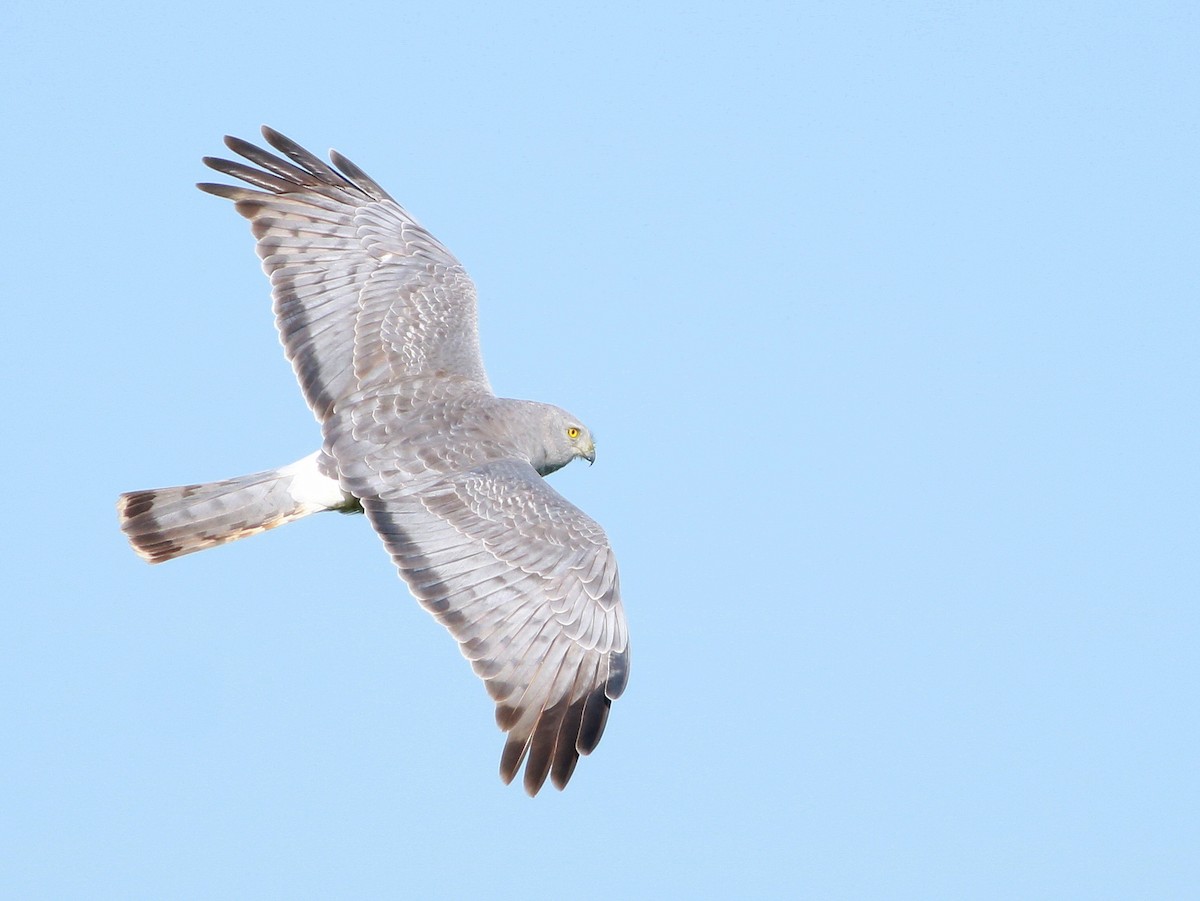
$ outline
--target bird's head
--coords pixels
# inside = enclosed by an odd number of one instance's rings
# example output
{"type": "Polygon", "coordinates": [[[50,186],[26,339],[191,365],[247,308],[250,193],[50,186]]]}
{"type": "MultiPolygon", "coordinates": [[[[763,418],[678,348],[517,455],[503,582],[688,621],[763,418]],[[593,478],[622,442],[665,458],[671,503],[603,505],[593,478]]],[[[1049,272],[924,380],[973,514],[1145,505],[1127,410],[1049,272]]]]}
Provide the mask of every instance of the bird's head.
{"type": "Polygon", "coordinates": [[[582,458],[593,464],[595,457],[595,443],[589,429],[576,418],[567,412],[555,407],[549,407],[543,430],[544,458],[538,468],[539,474],[546,475],[561,468],[574,459],[582,458]]]}

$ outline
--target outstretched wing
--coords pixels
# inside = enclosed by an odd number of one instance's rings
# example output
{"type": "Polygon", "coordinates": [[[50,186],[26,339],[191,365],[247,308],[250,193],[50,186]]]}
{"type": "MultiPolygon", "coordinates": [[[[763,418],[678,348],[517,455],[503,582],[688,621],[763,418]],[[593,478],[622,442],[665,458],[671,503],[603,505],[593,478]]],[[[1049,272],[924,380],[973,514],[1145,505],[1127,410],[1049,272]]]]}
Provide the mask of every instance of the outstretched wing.
{"type": "Polygon", "coordinates": [[[564,788],[581,754],[592,752],[601,738],[611,703],[625,688],[630,661],[627,628],[621,605],[616,561],[602,528],[552,489],[528,464],[502,460],[445,476],[412,493],[397,484],[363,500],[364,509],[416,597],[449,629],[497,704],[496,721],[508,734],[499,769],[504,782],[510,782],[527,757],[523,786],[535,795],[549,775],[555,787],[564,788]]]}
{"type": "MultiPolygon", "coordinates": [[[[611,702],[625,690],[629,663],[627,627],[620,604],[616,562],[601,527],[551,489],[528,463],[497,458],[476,447],[431,469],[407,466],[387,454],[402,424],[420,434],[430,416],[460,408],[453,401],[491,393],[479,352],[475,288],[457,260],[366,174],[334,151],[331,167],[279,133],[264,127],[263,136],[282,156],[229,136],[226,146],[254,165],[206,157],[205,164],[252,187],[201,183],[201,190],[233,200],[239,213],[251,220],[259,255],[272,283],[278,329],[309,405],[322,424],[344,488],[356,495],[415,595],[451,631],[497,704],[496,721],[509,734],[499,768],[506,783],[525,765],[524,788],[535,795],[548,777],[562,789],[581,755],[594,749],[602,736],[611,702]],[[383,429],[387,440],[360,448],[367,435],[353,425],[357,413],[383,429]],[[409,417],[419,407],[429,415],[409,417]],[[475,467],[470,460],[493,459],[475,467]]],[[[419,461],[446,448],[457,421],[436,429],[435,447],[408,440],[401,445],[419,461]]]]}
{"type": "Polygon", "coordinates": [[[234,201],[238,212],[250,220],[264,269],[272,281],[276,322],[284,345],[309,405],[323,424],[337,404],[354,394],[395,393],[414,405],[428,398],[490,391],[479,350],[475,287],[457,260],[364,172],[336,152],[330,154],[336,170],[278,132],[264,126],[264,139],[287,159],[239,139],[227,136],[226,146],[255,165],[205,157],[207,166],[258,188],[202,183],[200,189],[234,201]]]}

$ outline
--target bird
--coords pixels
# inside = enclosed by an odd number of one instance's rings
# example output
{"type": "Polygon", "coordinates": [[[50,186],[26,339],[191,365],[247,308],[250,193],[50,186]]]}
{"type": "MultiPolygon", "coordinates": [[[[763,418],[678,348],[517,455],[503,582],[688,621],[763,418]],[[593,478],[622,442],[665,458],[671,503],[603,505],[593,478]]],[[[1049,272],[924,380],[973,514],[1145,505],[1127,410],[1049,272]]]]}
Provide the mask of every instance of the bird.
{"type": "Polygon", "coordinates": [[[221,481],[128,492],[117,501],[120,527],[140,557],[158,563],[262,532],[325,510],[365,514],[414,597],[450,632],[495,703],[496,724],[506,733],[499,770],[508,785],[524,765],[523,788],[533,797],[548,779],[560,791],[603,736],[612,702],[625,691],[631,661],[615,555],[603,528],[549,485],[545,477],[576,459],[595,462],[593,434],[577,417],[554,405],[495,396],[479,348],[476,288],[459,261],[366,173],[335,150],[326,162],[266,125],[261,134],[271,150],[228,135],[224,145],[245,162],[205,156],[208,168],[245,184],[199,183],[198,189],[232,202],[237,213],[249,220],[263,269],[270,278],[276,327],[307,404],[321,427],[320,449],[289,465],[221,481]]]}

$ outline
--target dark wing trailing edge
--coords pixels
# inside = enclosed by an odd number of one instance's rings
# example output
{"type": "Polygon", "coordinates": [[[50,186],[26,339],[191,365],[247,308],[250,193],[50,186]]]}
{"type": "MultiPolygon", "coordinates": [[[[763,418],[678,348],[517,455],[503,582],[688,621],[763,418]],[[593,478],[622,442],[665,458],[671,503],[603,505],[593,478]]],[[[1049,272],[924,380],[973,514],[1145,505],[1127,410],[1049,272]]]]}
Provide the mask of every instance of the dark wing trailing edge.
{"type": "Polygon", "coordinates": [[[527,464],[504,460],[446,476],[414,495],[387,491],[363,501],[364,509],[415,595],[452,633],[495,701],[497,723],[509,734],[499,769],[504,782],[510,782],[525,762],[524,787],[535,795],[548,777],[560,790],[568,783],[580,755],[590,753],[601,739],[611,703],[623,692],[629,671],[628,631],[620,603],[617,564],[602,528],[559,495],[527,464]]]}
{"type": "Polygon", "coordinates": [[[264,127],[263,136],[286,159],[238,138],[226,137],[226,146],[252,164],[207,157],[207,166],[254,187],[201,183],[199,189],[233,201],[238,212],[251,221],[259,255],[272,284],[277,327],[307,401],[321,423],[327,420],[335,405],[358,392],[400,390],[417,401],[437,388],[442,396],[454,392],[490,392],[479,351],[474,286],[456,259],[370,177],[338,153],[331,154],[337,170],[278,132],[264,127]]]}

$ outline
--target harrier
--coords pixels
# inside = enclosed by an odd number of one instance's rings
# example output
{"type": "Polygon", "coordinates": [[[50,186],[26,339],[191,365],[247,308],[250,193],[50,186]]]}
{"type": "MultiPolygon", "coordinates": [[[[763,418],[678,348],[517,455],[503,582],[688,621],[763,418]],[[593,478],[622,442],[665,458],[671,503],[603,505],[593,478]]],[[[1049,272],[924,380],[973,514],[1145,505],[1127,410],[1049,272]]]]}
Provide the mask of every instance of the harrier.
{"type": "Polygon", "coordinates": [[[494,396],[479,351],[475,287],[456,258],[362,170],[334,151],[329,165],[276,131],[263,127],[263,137],[281,156],[231,136],[225,146],[252,164],[205,157],[206,166],[253,187],[200,183],[199,189],[230,200],[250,222],[272,291],[281,343],[323,433],[322,449],[291,465],[223,481],[126,493],[117,502],[121,527],[140,556],[153,564],[225,543],[322,511],[364,512],[416,598],[450,631],[496,704],[496,720],[507,736],[500,763],[501,778],[509,783],[524,764],[524,789],[536,795],[548,776],[559,790],[569,781],[580,755],[591,753],[601,738],[612,701],[624,692],[629,668],[629,645],[614,554],[602,528],[548,485],[544,477],[579,457],[593,462],[596,445],[582,421],[555,406],[494,396]]]}

